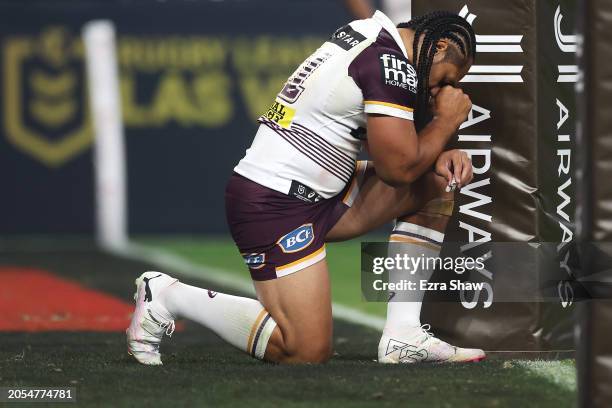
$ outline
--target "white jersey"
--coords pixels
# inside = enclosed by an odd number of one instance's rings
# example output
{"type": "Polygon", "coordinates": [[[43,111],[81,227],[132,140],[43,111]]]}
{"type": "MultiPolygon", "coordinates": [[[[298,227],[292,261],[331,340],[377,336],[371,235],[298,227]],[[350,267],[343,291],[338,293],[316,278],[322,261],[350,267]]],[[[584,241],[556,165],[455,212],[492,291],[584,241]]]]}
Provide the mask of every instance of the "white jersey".
{"type": "Polygon", "coordinates": [[[406,52],[398,30],[384,14],[377,11],[372,18],[355,21],[339,29],[292,74],[266,114],[259,119],[260,125],[254,140],[244,157],[235,168],[235,172],[257,183],[277,191],[298,196],[291,188],[303,184],[323,198],[331,198],[340,192],[351,179],[365,134],[366,113],[382,114],[412,120],[417,86],[416,71],[408,61],[406,52]]]}

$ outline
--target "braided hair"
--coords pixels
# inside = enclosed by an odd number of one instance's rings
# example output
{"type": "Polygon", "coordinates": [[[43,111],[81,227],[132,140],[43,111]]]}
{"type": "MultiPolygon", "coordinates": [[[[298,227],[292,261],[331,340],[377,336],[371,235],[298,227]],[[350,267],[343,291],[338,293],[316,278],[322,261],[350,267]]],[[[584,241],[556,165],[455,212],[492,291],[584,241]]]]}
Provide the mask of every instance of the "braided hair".
{"type": "MultiPolygon", "coordinates": [[[[413,64],[416,68],[418,82],[415,124],[418,130],[422,129],[432,119],[429,110],[429,92],[428,85],[430,73],[436,51],[437,42],[442,39],[446,39],[455,44],[464,58],[474,60],[476,55],[476,39],[472,26],[463,18],[456,14],[445,11],[436,11],[414,19],[408,22],[399,24],[397,28],[405,28],[414,30],[413,53],[413,64]],[[419,39],[424,35],[419,53],[419,39]]],[[[452,49],[451,53],[457,53],[452,49]]]]}

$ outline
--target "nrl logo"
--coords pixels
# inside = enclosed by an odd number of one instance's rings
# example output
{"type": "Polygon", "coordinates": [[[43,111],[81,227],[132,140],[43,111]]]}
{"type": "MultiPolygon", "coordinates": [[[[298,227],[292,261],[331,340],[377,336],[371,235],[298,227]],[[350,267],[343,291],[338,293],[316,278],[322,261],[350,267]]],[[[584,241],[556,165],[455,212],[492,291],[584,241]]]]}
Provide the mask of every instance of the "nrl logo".
{"type": "Polygon", "coordinates": [[[3,80],[5,132],[9,141],[18,148],[48,166],[53,167],[59,166],[73,158],[90,145],[92,138],[82,56],[83,52],[82,44],[77,38],[70,36],[64,27],[50,27],[43,31],[38,38],[28,36],[8,37],[3,44],[4,75],[3,80]]]}

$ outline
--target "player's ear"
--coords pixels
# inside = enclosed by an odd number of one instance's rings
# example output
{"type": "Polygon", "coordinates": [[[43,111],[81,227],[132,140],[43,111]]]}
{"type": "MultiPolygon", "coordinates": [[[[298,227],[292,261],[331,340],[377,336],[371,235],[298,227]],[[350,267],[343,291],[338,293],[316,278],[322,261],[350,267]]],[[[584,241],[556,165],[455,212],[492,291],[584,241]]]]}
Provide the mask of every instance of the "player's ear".
{"type": "Polygon", "coordinates": [[[439,62],[443,60],[449,47],[449,43],[448,40],[444,39],[440,39],[436,44],[436,52],[434,56],[433,62],[435,63],[439,62]]]}

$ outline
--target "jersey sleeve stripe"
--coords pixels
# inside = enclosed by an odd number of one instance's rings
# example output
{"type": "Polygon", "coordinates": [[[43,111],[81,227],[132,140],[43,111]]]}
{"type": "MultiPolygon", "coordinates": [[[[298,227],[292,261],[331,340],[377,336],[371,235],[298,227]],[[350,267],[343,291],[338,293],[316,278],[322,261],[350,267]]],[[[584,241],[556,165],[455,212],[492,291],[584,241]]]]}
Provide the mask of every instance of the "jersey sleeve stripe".
{"type": "Polygon", "coordinates": [[[381,114],[396,117],[413,121],[414,120],[413,116],[413,112],[399,109],[393,107],[375,104],[367,104],[364,108],[364,112],[367,113],[381,114]]]}
{"type": "Polygon", "coordinates": [[[363,102],[365,103],[363,104],[370,105],[372,104],[376,105],[380,105],[394,108],[409,112],[413,112],[413,109],[411,108],[396,104],[385,102],[379,101],[367,100],[363,102]]]}

